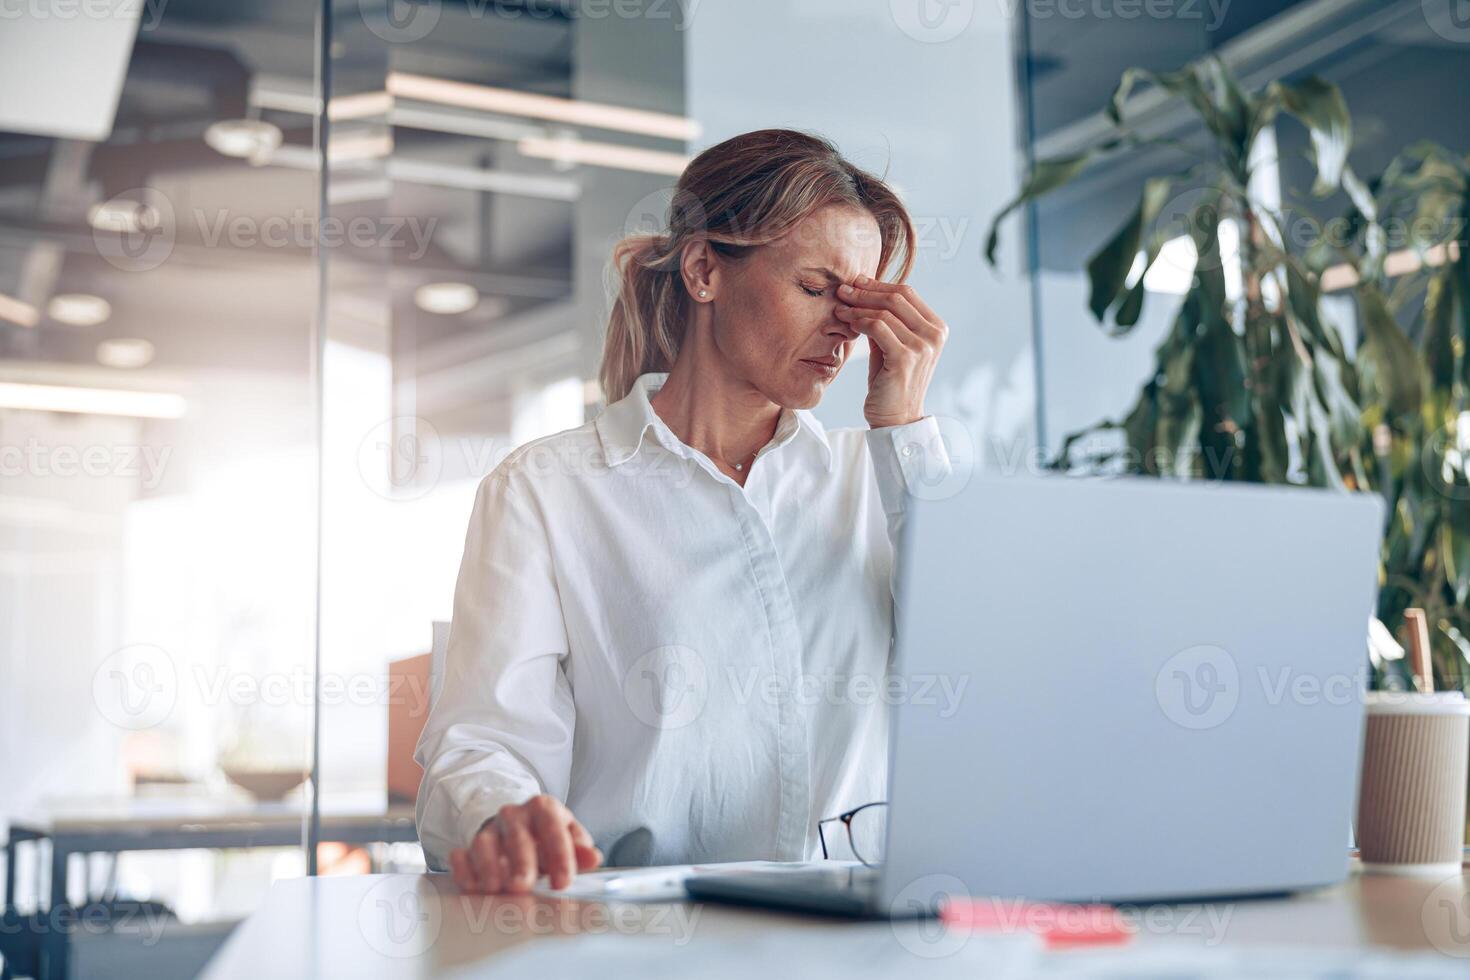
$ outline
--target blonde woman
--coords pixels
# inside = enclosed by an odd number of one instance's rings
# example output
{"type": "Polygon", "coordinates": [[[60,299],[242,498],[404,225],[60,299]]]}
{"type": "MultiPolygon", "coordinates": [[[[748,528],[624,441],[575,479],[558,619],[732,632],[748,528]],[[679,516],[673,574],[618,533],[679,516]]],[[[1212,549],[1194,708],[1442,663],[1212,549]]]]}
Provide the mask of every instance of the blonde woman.
{"type": "Polygon", "coordinates": [[[621,280],[607,327],[600,381],[610,405],[594,421],[521,447],[482,481],[475,502],[457,585],[442,688],[415,753],[425,771],[417,808],[419,834],[431,867],[448,869],[465,892],[524,892],[543,874],[559,889],[622,840],[619,863],[669,864],[749,859],[810,860],[818,855],[817,820],[885,794],[886,715],[880,692],[892,645],[894,544],[915,482],[942,476],[949,464],[924,398],[947,335],[946,323],[904,281],[913,265],[914,229],[903,204],[883,181],[852,166],[827,140],[791,130],[763,130],[734,137],[699,154],[679,179],[666,234],[631,236],[612,252],[621,280]],[[826,431],[810,412],[845,365],[859,336],[868,340],[866,429],[826,431]]]}

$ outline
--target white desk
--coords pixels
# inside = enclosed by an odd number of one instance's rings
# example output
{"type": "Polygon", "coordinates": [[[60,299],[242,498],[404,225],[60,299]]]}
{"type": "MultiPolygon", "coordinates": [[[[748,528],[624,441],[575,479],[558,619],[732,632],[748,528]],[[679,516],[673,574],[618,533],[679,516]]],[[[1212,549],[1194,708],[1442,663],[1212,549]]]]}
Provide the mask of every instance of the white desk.
{"type": "MultiPolygon", "coordinates": [[[[547,943],[559,976],[620,976],[620,966],[604,955],[640,941],[663,957],[658,976],[677,963],[691,976],[710,963],[699,954],[747,948],[752,973],[771,944],[827,941],[832,949],[876,930],[896,935],[887,923],[857,923],[706,904],[613,905],[522,897],[460,896],[447,875],[378,875],[277,882],[265,904],[233,934],[202,976],[212,980],[349,976],[363,980],[380,977],[455,977],[496,973],[499,958],[526,954],[524,943],[547,943]]],[[[1178,949],[1192,956],[1248,955],[1252,948],[1288,946],[1359,950],[1365,963],[1374,949],[1422,950],[1431,968],[1444,967],[1444,976],[1470,976],[1470,875],[1463,873],[1440,881],[1354,875],[1341,886],[1291,898],[1194,906],[1156,906],[1134,920],[1140,929],[1121,950],[1178,949]]],[[[942,973],[943,959],[913,954],[913,975],[942,973]]],[[[1048,952],[1037,962],[1054,964],[1077,954],[1048,952]]]]}

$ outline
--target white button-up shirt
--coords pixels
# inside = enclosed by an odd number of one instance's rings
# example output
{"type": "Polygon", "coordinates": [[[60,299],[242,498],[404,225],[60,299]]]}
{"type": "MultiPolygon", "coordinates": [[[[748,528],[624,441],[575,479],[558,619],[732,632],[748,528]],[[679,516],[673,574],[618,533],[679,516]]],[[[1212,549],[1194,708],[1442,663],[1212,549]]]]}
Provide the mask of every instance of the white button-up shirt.
{"type": "Polygon", "coordinates": [[[641,855],[654,865],[754,859],[810,860],[820,855],[816,820],[885,796],[887,707],[884,684],[892,648],[894,552],[908,494],[948,472],[949,464],[933,417],[899,427],[826,431],[808,410],[783,410],[773,437],[752,462],[743,488],[673,434],[648,402],[667,375],[647,374],[593,422],[521,446],[480,483],[457,582],[443,680],[414,755],[425,771],[417,802],[418,832],[431,867],[441,868],[500,807],[546,792],[564,801],[606,854],[628,833],[645,827],[652,835],[641,855]]]}

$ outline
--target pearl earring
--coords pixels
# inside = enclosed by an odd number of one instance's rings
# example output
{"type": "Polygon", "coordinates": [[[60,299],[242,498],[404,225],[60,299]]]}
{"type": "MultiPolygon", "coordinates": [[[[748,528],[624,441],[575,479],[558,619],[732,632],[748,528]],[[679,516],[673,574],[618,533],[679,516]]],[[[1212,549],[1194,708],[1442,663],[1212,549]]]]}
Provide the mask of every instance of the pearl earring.
{"type": "Polygon", "coordinates": [[[703,298],[707,296],[707,290],[701,289],[698,293],[699,298],[703,298]]]}

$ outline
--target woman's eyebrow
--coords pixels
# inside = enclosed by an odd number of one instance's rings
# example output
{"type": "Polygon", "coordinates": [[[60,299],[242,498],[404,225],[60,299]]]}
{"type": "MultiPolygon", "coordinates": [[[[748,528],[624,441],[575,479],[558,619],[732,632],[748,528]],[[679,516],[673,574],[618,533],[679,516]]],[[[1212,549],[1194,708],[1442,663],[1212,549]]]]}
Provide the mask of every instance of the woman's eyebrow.
{"type": "Polygon", "coordinates": [[[825,275],[829,282],[833,282],[840,283],[846,281],[827,267],[805,266],[802,271],[806,271],[817,272],[825,275]]]}

